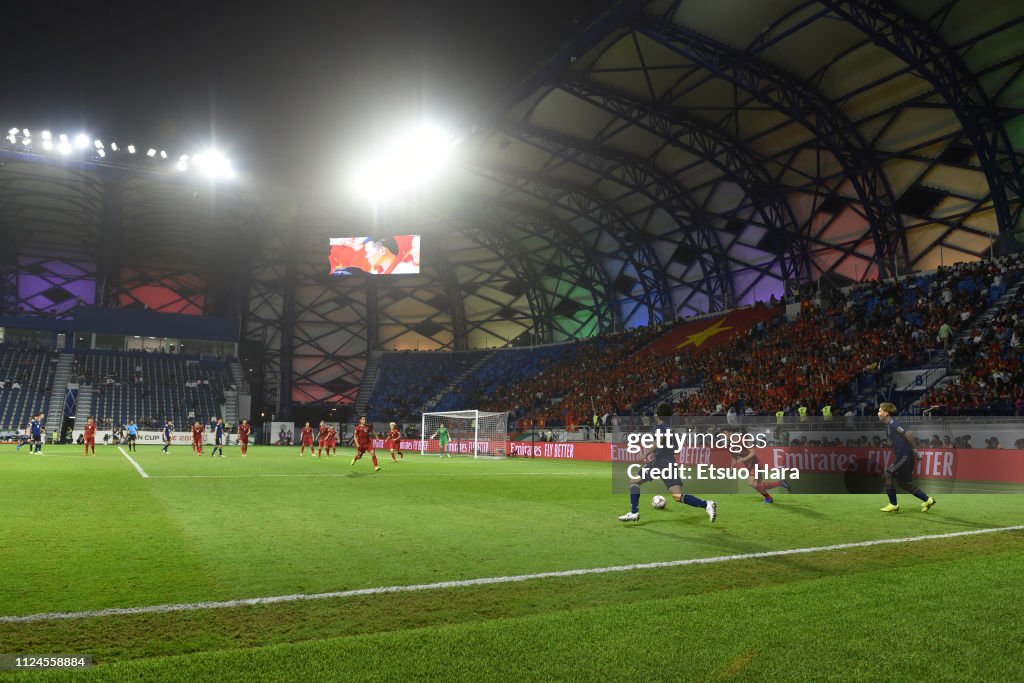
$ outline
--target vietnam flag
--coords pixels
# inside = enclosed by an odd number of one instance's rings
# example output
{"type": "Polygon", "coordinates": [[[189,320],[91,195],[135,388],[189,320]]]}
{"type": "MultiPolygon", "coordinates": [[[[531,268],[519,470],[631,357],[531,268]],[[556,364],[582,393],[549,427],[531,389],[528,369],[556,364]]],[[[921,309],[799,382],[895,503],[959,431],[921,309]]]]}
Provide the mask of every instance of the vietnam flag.
{"type": "Polygon", "coordinates": [[[731,311],[725,315],[682,324],[669,330],[651,343],[649,348],[668,353],[715,347],[725,343],[740,334],[746,334],[750,327],[760,321],[767,321],[777,316],[783,310],[778,307],[755,306],[731,311]]]}

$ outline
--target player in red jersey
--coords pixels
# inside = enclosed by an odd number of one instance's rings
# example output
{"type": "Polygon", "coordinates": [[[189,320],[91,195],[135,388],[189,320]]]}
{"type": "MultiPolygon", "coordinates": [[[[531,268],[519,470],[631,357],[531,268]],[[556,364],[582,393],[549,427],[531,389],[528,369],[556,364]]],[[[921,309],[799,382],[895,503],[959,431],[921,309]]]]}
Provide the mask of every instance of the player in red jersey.
{"type": "Polygon", "coordinates": [[[326,442],[326,446],[329,456],[333,456],[336,455],[336,449],[337,431],[332,425],[328,431],[326,442]]]}
{"type": "Polygon", "coordinates": [[[203,426],[200,422],[196,421],[192,427],[191,431],[192,433],[192,446],[193,450],[198,456],[202,455],[203,438],[204,430],[203,426]]]}
{"type": "Polygon", "coordinates": [[[88,457],[91,448],[92,455],[95,456],[95,441],[96,425],[94,417],[90,415],[84,427],[84,435],[85,453],[88,457]]]}
{"type": "MultiPolygon", "coordinates": [[[[748,471],[747,483],[764,497],[762,502],[767,504],[774,503],[774,498],[767,492],[771,489],[779,487],[791,492],[791,485],[784,480],[771,480],[765,481],[763,477],[755,472],[758,462],[756,451],[752,448],[743,449],[740,444],[740,452],[735,452],[730,448],[730,454],[735,468],[744,468],[748,471]]],[[[729,438],[730,447],[741,432],[737,426],[729,425],[722,430],[729,438]]]]}
{"type": "Polygon", "coordinates": [[[353,442],[357,449],[357,453],[350,464],[354,465],[361,458],[363,453],[368,451],[371,455],[375,473],[380,469],[373,445],[372,440],[375,436],[370,425],[366,423],[368,418],[364,415],[359,417],[359,424],[355,427],[354,432],[353,442]]]}
{"type": "Polygon", "coordinates": [[[397,424],[394,422],[390,422],[390,429],[385,438],[385,448],[389,449],[393,461],[397,462],[396,453],[404,460],[404,454],[401,450],[400,443],[402,436],[401,432],[397,428],[397,424]]]}
{"type": "Polygon", "coordinates": [[[311,452],[311,456],[313,453],[313,429],[307,421],[301,431],[300,440],[301,444],[300,451],[300,458],[304,453],[305,447],[309,445],[311,452]]]}
{"type": "Polygon", "coordinates": [[[251,429],[247,419],[242,419],[237,429],[240,448],[242,457],[246,457],[248,444],[248,440],[251,429]]]}
{"type": "Polygon", "coordinates": [[[317,436],[318,449],[316,457],[320,458],[324,449],[329,431],[325,421],[321,421],[317,436]]]}

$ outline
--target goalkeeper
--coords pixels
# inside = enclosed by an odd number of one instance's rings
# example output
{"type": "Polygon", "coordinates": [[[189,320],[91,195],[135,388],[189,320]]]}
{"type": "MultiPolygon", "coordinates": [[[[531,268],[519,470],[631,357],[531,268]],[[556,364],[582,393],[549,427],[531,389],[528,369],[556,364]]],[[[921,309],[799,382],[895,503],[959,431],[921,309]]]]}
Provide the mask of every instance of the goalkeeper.
{"type": "Polygon", "coordinates": [[[448,446],[450,441],[450,435],[447,426],[443,423],[441,423],[435,432],[430,438],[439,440],[441,454],[451,458],[451,454],[448,450],[448,446]]]}

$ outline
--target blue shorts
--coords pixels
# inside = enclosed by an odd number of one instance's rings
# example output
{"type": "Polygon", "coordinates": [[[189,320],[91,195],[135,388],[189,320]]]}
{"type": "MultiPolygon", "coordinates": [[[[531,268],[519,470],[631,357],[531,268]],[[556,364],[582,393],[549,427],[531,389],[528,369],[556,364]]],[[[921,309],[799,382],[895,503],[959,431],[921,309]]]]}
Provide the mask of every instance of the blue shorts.
{"type": "Polygon", "coordinates": [[[916,461],[915,453],[905,453],[896,455],[893,463],[886,468],[886,472],[890,474],[895,481],[903,483],[910,482],[913,477],[913,472],[916,461]]]}
{"type": "Polygon", "coordinates": [[[678,478],[662,478],[655,476],[653,470],[660,470],[674,466],[676,463],[674,459],[669,459],[663,460],[659,459],[650,463],[648,471],[643,472],[640,484],[659,479],[665,484],[666,488],[670,488],[673,486],[682,486],[682,481],[678,478]]]}

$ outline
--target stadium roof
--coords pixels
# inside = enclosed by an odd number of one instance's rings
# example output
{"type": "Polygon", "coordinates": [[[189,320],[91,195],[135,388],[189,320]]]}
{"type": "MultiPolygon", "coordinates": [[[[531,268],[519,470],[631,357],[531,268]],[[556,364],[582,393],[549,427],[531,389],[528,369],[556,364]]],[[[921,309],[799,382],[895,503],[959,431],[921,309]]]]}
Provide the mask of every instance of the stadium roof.
{"type": "Polygon", "coordinates": [[[81,267],[103,281],[143,265],[172,279],[199,271],[199,286],[222,303],[214,312],[229,313],[231,298],[247,291],[243,312],[281,343],[282,329],[273,320],[294,315],[304,338],[288,340],[314,376],[322,359],[364,357],[367,348],[458,348],[503,345],[519,336],[548,342],[724,309],[781,294],[787,284],[823,280],[840,284],[967,260],[1020,247],[1024,79],[1024,14],[1019,3],[990,0],[915,2],[839,1],[655,0],[617,3],[468,127],[445,184],[379,216],[339,202],[249,186],[212,189],[148,172],[110,179],[122,171],[95,165],[56,165],[7,153],[0,174],[0,224],[17,246],[5,258],[48,258],[76,254],[81,267]],[[371,233],[423,233],[424,273],[370,283],[326,278],[326,236],[371,233]],[[231,258],[240,244],[244,261],[231,258]]]}
{"type": "MultiPolygon", "coordinates": [[[[572,230],[573,239],[600,256],[619,299],[655,320],[715,310],[781,293],[783,282],[828,278],[840,283],[975,259],[999,247],[1018,248],[1010,235],[1021,228],[1022,77],[1022,9],[1015,2],[953,2],[673,2],[620,3],[530,79],[475,134],[457,185],[504,206],[527,207],[572,230]]],[[[632,307],[624,302],[619,310],[626,320],[635,320],[632,307]]]]}

